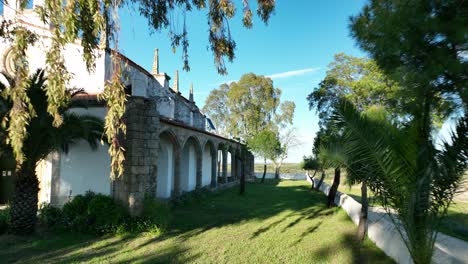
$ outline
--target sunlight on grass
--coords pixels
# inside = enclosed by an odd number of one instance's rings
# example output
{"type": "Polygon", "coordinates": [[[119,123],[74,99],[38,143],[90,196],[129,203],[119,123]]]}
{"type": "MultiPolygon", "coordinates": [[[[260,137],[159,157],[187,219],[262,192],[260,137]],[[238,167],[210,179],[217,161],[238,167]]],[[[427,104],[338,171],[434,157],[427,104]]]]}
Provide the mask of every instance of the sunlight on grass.
{"type": "Polygon", "coordinates": [[[96,263],[108,262],[117,263],[135,262],[140,263],[185,263],[189,262],[206,263],[314,263],[318,262],[339,263],[393,263],[387,256],[368,240],[359,248],[354,241],[356,227],[349,219],[344,211],[338,208],[327,209],[325,205],[325,195],[310,191],[308,183],[301,181],[267,181],[266,184],[248,184],[246,196],[239,196],[237,188],[233,188],[217,193],[210,194],[203,202],[196,202],[175,208],[173,212],[174,220],[167,234],[161,237],[154,237],[142,234],[135,236],[114,236],[95,239],[81,235],[49,235],[43,238],[35,237],[28,238],[0,237],[0,259],[8,262],[17,261],[24,263],[36,263],[40,262],[55,263],[75,262],[96,263]]]}

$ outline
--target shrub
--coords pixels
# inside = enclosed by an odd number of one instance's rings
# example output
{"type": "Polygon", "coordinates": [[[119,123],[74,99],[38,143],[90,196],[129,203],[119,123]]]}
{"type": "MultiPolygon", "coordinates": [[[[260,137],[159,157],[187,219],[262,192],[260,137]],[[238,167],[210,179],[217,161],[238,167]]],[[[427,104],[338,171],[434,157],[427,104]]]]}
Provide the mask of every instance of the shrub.
{"type": "Polygon", "coordinates": [[[93,197],[89,203],[87,213],[88,219],[93,229],[94,233],[99,234],[115,233],[119,225],[126,222],[129,216],[127,212],[124,207],[115,201],[109,196],[98,194],[93,197]]]}
{"type": "Polygon", "coordinates": [[[91,224],[88,217],[88,208],[90,201],[97,195],[89,190],[85,195],[79,195],[75,196],[72,200],[64,204],[62,211],[63,213],[63,221],[65,228],[73,231],[80,232],[90,232],[92,229],[91,224]]]}
{"type": "Polygon", "coordinates": [[[0,210],[0,235],[6,232],[8,229],[10,218],[10,210],[8,206],[6,209],[2,210],[0,210]]]}
{"type": "Polygon", "coordinates": [[[58,208],[51,206],[50,204],[42,203],[39,208],[39,218],[38,216],[39,223],[47,228],[51,228],[54,229],[59,228],[63,228],[64,220],[63,214],[61,210],[58,208]]]}
{"type": "Polygon", "coordinates": [[[147,198],[144,200],[143,211],[140,219],[144,222],[144,231],[155,233],[159,232],[161,233],[167,230],[171,217],[169,204],[161,202],[151,198],[147,198]]]}

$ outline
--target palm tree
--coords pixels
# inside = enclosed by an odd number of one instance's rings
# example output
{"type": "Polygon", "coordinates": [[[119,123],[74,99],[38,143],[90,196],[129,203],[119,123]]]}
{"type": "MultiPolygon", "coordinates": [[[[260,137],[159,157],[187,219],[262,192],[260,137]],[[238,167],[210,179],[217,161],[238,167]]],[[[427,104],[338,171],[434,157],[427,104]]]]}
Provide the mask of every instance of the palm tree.
{"type": "Polygon", "coordinates": [[[417,115],[407,124],[398,126],[385,119],[373,119],[357,110],[355,106],[345,100],[341,100],[333,117],[333,121],[339,126],[343,128],[343,147],[342,152],[347,159],[346,162],[351,172],[363,178],[365,183],[380,199],[383,206],[387,211],[406,245],[412,258],[415,263],[430,263],[437,234],[437,227],[446,214],[459,183],[468,164],[468,116],[466,112],[457,124],[455,132],[451,136],[451,144],[445,142],[441,148],[436,148],[430,135],[430,108],[423,100],[421,114],[417,115]]]}
{"type": "MultiPolygon", "coordinates": [[[[59,111],[63,118],[63,124],[59,127],[52,126],[53,118],[47,111],[46,80],[44,77],[44,72],[39,70],[32,75],[29,81],[27,92],[36,115],[30,121],[26,128],[28,134],[22,149],[25,159],[23,163],[18,165],[14,185],[14,196],[11,205],[11,221],[10,228],[13,233],[21,234],[33,232],[37,218],[37,211],[39,184],[35,169],[39,161],[44,159],[51,153],[55,151],[62,151],[67,152],[70,146],[81,140],[87,141],[92,149],[96,149],[103,133],[103,123],[100,118],[89,115],[81,115],[67,111],[74,107],[81,106],[75,101],[71,101],[66,107],[62,107],[59,111]]],[[[3,100],[0,104],[5,105],[7,110],[12,107],[11,101],[3,100]]],[[[82,91],[69,91],[71,97],[73,97],[82,91]]],[[[2,84],[0,88],[3,91],[6,87],[2,84]]],[[[7,78],[11,84],[11,78],[7,78]]]]}

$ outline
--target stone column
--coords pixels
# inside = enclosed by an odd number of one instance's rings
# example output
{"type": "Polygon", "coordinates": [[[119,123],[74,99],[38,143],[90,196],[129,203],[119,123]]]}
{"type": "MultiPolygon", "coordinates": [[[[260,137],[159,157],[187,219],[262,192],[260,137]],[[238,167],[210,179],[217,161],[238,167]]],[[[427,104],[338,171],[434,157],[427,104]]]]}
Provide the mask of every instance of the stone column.
{"type": "Polygon", "coordinates": [[[236,154],[234,150],[231,154],[231,177],[234,181],[236,178],[236,171],[237,167],[236,160],[236,154]]]}
{"type": "Polygon", "coordinates": [[[174,147],[179,149],[174,149],[175,153],[174,170],[174,190],[172,194],[173,197],[181,194],[181,190],[180,183],[181,182],[180,177],[181,179],[180,170],[181,154],[181,150],[176,146],[174,147]]]}
{"type": "Polygon", "coordinates": [[[203,163],[203,150],[196,150],[196,189],[201,188],[202,186],[202,181],[203,163]]]}
{"type": "Polygon", "coordinates": [[[124,117],[127,127],[127,133],[125,139],[119,139],[125,149],[124,174],[114,182],[113,194],[115,198],[120,200],[129,208],[131,215],[139,215],[143,208],[143,201],[145,197],[154,198],[156,191],[157,160],[159,153],[159,139],[158,135],[159,125],[159,116],[156,109],[156,104],[154,100],[141,97],[130,97],[127,104],[127,110],[124,117]]]}
{"type": "Polygon", "coordinates": [[[222,152],[222,178],[224,179],[224,183],[227,183],[227,150],[223,149],[222,152]]]}
{"type": "Polygon", "coordinates": [[[218,177],[217,172],[217,162],[218,158],[217,157],[218,152],[217,150],[213,150],[211,154],[211,188],[215,188],[217,185],[217,181],[218,177]]]}

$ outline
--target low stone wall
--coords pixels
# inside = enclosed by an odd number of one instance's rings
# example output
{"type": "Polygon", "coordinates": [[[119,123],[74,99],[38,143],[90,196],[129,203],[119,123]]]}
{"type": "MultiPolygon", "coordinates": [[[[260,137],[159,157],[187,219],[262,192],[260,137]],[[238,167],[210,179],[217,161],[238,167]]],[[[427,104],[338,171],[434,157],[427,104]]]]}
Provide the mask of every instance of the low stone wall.
{"type": "MultiPolygon", "coordinates": [[[[391,220],[389,215],[381,208],[370,207],[368,214],[368,237],[381,249],[389,256],[399,263],[406,264],[413,263],[408,251],[395,226],[391,220]]],[[[439,233],[435,245],[435,251],[433,257],[433,262],[442,264],[453,263],[468,263],[468,242],[439,233]]],[[[358,226],[359,220],[359,216],[361,208],[361,204],[348,195],[338,192],[335,198],[335,203],[344,209],[353,222],[358,226]]],[[[330,189],[329,185],[323,183],[319,189],[327,196],[330,189]]],[[[314,179],[316,186],[318,183],[318,179],[314,179]]]]}

